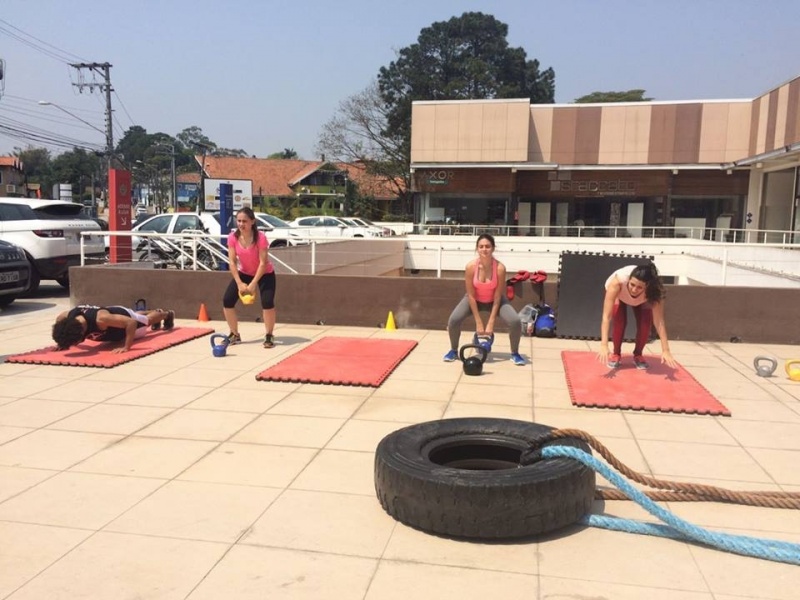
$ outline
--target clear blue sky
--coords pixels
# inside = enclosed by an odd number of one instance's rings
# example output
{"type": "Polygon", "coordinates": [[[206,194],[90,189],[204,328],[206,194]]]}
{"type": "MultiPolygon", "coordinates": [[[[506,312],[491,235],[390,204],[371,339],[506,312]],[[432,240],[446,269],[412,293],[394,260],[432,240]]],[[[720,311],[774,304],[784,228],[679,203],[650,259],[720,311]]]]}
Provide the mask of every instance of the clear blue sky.
{"type": "MultiPolygon", "coordinates": [[[[331,118],[342,100],[363,90],[396,55],[396,51],[415,42],[421,29],[471,10],[490,14],[509,26],[508,41],[556,72],[556,102],[569,102],[589,92],[641,88],[657,100],[753,98],[800,74],[800,53],[796,47],[800,0],[637,0],[494,0],[375,1],[173,0],[123,2],[92,0],[3,0],[0,15],[0,56],[6,63],[5,95],[0,99],[0,124],[12,121],[52,131],[103,146],[103,135],[55,108],[38,106],[39,99],[55,102],[103,131],[103,103],[98,94],[79,94],[73,86],[77,74],[68,62],[110,62],[114,90],[115,141],[133,124],[174,135],[188,126],[199,126],[214,143],[261,156],[293,147],[302,158],[310,158],[322,125],[331,118]],[[45,50],[33,48],[19,37],[45,50]]],[[[26,143],[0,134],[0,156],[26,143]]]]}

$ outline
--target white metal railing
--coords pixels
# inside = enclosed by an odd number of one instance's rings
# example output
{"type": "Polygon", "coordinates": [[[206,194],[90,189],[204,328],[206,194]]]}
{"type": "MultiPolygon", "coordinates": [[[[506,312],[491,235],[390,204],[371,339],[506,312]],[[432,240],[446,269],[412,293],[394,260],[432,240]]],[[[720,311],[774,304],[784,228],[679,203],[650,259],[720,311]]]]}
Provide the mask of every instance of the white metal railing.
{"type": "Polygon", "coordinates": [[[748,229],[680,226],[630,226],[626,225],[612,226],[548,226],[480,225],[472,224],[468,225],[438,224],[429,223],[414,225],[413,234],[432,235],[477,236],[483,233],[487,233],[497,236],[526,237],[570,237],[635,238],[658,239],[664,238],[695,239],[723,242],[742,243],[773,243],[784,244],[800,242],[800,231],[748,229]]]}
{"type": "MultiPolygon", "coordinates": [[[[662,274],[673,278],[679,284],[780,287],[800,288],[800,243],[769,243],[723,242],[685,238],[607,238],[587,236],[580,237],[498,236],[496,255],[506,266],[508,272],[542,270],[552,274],[559,273],[561,252],[579,252],[654,256],[662,274]]],[[[467,262],[475,257],[475,237],[437,235],[404,235],[403,265],[406,272],[411,274],[422,271],[441,277],[462,273],[467,262]]],[[[169,267],[214,270],[198,258],[201,249],[212,253],[218,264],[227,262],[227,250],[213,237],[200,233],[165,234],[146,234],[135,232],[107,232],[112,235],[147,238],[166,244],[170,237],[173,256],[184,258],[174,260],[169,267]]],[[[352,255],[352,265],[364,260],[364,251],[357,248],[362,243],[397,242],[398,238],[363,238],[335,240],[323,238],[310,239],[309,256],[305,259],[311,274],[316,274],[321,266],[319,249],[324,242],[327,256],[333,249],[331,243],[342,248],[334,250],[339,260],[344,255],[352,255]],[[346,246],[340,242],[352,242],[346,246]]],[[[299,272],[271,253],[271,258],[292,273],[299,272]]],[[[81,241],[81,265],[84,257],[82,236],[81,241]]],[[[96,235],[96,232],[85,232],[81,235],[96,235]]],[[[375,253],[373,245],[370,252],[375,253]]]]}
{"type": "MultiPolygon", "coordinates": [[[[105,235],[132,238],[144,238],[131,244],[131,257],[133,261],[154,262],[160,267],[174,267],[181,269],[215,271],[228,262],[228,254],[227,249],[216,236],[194,230],[186,230],[176,234],[167,234],[125,231],[106,231],[105,235]]],[[[81,232],[81,266],[85,265],[84,238],[98,232],[81,232]]],[[[290,272],[297,273],[295,269],[278,258],[272,253],[269,260],[277,262],[290,272]]]]}

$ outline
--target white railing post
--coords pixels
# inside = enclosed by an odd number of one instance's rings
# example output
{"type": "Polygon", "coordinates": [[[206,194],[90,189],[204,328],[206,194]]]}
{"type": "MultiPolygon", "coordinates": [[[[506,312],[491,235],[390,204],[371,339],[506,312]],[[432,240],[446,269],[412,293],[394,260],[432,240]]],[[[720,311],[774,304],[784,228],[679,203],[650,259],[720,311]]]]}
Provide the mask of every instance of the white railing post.
{"type": "Polygon", "coordinates": [[[439,246],[437,250],[437,278],[441,278],[442,268],[443,247],[439,246]]]}
{"type": "Polygon", "coordinates": [[[317,242],[315,240],[311,240],[311,273],[312,275],[316,274],[316,246],[317,242]]]}
{"type": "Polygon", "coordinates": [[[85,237],[81,231],[80,236],[80,264],[81,266],[85,266],[85,237]]]}
{"type": "Polygon", "coordinates": [[[729,251],[727,246],[723,247],[722,270],[722,280],[721,285],[725,287],[727,279],[727,275],[728,257],[729,251]]]}

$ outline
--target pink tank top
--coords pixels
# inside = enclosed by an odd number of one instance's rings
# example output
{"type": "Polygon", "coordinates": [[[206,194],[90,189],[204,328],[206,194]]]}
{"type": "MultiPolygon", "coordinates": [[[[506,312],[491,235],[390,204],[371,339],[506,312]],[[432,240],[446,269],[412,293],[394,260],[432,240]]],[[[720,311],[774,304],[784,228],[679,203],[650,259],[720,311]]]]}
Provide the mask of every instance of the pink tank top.
{"type": "Polygon", "coordinates": [[[646,293],[642,292],[637,298],[632,297],[628,289],[628,284],[631,274],[637,265],[630,265],[621,268],[612,273],[606,281],[605,286],[606,290],[613,281],[615,277],[622,284],[618,298],[619,301],[630,306],[638,306],[647,303],[646,293]]]}
{"type": "Polygon", "coordinates": [[[490,280],[482,282],[478,280],[479,264],[479,260],[476,260],[473,278],[473,285],[475,292],[475,297],[478,302],[487,303],[493,303],[498,283],[497,282],[497,261],[492,258],[492,274],[490,280]]]}

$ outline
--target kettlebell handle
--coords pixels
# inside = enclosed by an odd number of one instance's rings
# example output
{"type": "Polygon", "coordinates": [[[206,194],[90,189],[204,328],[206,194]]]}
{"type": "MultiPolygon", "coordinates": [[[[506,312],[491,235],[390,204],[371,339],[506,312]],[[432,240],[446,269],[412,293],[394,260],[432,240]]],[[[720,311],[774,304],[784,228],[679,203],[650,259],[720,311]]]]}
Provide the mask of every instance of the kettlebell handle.
{"type": "MultiPolygon", "coordinates": [[[[485,347],[475,344],[466,344],[460,348],[459,353],[459,358],[462,362],[466,362],[465,352],[469,349],[475,349],[479,355],[479,358],[482,365],[486,360],[488,355],[488,352],[485,347]]],[[[474,355],[469,358],[473,358],[477,355],[474,355]]]]}
{"type": "Polygon", "coordinates": [[[226,347],[229,343],[228,336],[221,334],[213,334],[210,338],[210,343],[212,347],[217,346],[215,342],[216,339],[221,339],[224,341],[220,345],[226,347]]]}

